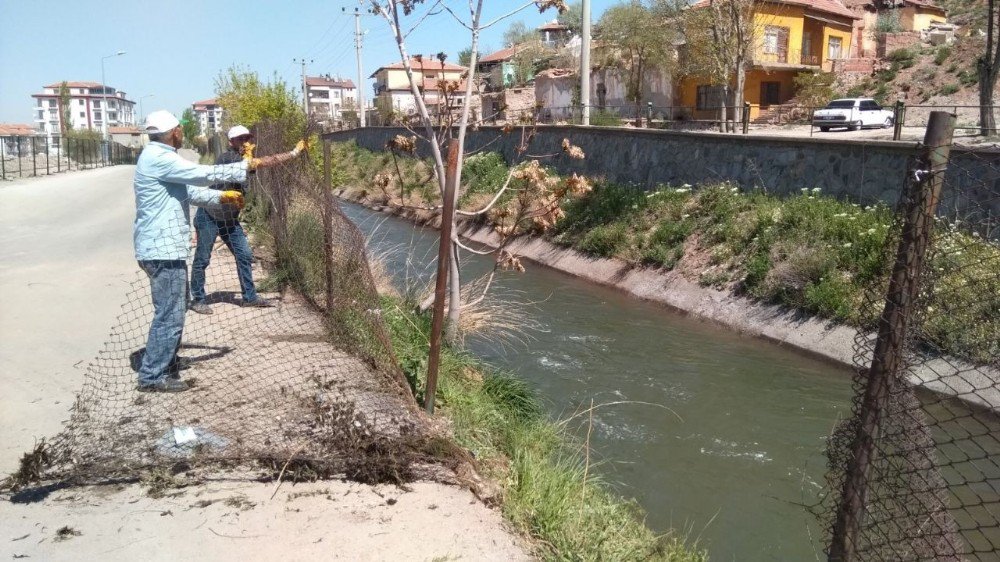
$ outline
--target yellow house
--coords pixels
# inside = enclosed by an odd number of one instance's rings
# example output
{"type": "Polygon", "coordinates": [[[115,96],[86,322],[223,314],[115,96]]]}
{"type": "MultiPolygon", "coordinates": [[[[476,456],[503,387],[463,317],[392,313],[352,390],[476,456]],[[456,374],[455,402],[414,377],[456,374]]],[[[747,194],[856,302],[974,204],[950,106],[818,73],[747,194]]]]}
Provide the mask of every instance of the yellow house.
{"type": "MultiPolygon", "coordinates": [[[[762,109],[789,101],[794,95],[794,77],[800,73],[832,69],[832,60],[848,58],[851,51],[853,21],[858,17],[838,0],[774,0],[760,3],[754,12],[754,25],[756,41],[751,67],[747,70],[743,98],[751,104],[751,119],[757,119],[762,109]]],[[[693,108],[693,118],[714,118],[720,105],[727,105],[723,99],[721,86],[695,76],[684,76],[679,81],[678,97],[680,105],[693,108]]],[[[692,10],[709,6],[708,0],[702,0],[692,5],[692,10]]]]}
{"type": "MultiPolygon", "coordinates": [[[[426,104],[431,109],[443,103],[444,98],[441,88],[443,82],[456,83],[460,86],[457,91],[449,94],[450,106],[461,106],[464,102],[464,76],[468,68],[442,62],[431,57],[412,57],[409,62],[426,104]]],[[[411,89],[409,80],[402,61],[378,68],[370,77],[375,80],[375,106],[409,114],[416,110],[416,102],[411,89]]]]}

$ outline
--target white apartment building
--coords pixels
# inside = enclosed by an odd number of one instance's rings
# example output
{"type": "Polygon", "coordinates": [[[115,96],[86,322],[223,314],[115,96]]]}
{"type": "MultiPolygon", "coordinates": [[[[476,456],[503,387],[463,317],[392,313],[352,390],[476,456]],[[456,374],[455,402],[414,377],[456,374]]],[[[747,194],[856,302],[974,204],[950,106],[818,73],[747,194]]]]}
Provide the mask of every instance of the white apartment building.
{"type": "Polygon", "coordinates": [[[70,129],[95,129],[107,134],[109,127],[124,127],[135,126],[135,102],[126,98],[125,92],[94,82],[68,82],[58,82],[44,86],[42,93],[31,95],[34,100],[34,122],[38,131],[47,135],[58,134],[62,131],[62,117],[60,91],[63,84],[68,88],[70,129]]]}
{"type": "Polygon", "coordinates": [[[199,120],[201,134],[206,135],[222,132],[223,124],[222,125],[223,112],[222,108],[218,104],[216,99],[212,98],[195,102],[191,105],[195,116],[199,120]]]}
{"type": "Polygon", "coordinates": [[[358,89],[350,79],[333,78],[329,75],[314,77],[306,77],[306,84],[310,115],[321,120],[325,119],[342,120],[344,110],[358,111],[358,89]]]}

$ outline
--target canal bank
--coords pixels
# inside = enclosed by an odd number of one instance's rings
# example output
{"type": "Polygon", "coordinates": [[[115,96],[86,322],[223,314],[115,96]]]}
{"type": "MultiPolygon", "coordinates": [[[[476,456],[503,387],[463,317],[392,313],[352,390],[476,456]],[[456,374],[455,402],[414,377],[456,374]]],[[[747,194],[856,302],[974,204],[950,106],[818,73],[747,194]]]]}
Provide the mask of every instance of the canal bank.
{"type": "MultiPolygon", "coordinates": [[[[551,415],[566,420],[597,403],[591,426],[586,415],[570,423],[584,435],[590,425],[593,468],[625,496],[635,497],[648,514],[647,523],[656,531],[679,529],[717,560],[810,559],[820,551],[823,533],[804,506],[816,502],[825,469],[825,439],[837,419],[847,415],[851,388],[846,371],[821,361],[687,317],[546,267],[530,266],[525,274],[505,273],[497,280],[494,295],[520,302],[535,328],[527,331],[528,343],[498,344],[495,339],[470,338],[469,348],[488,363],[515,373],[544,395],[551,415]]],[[[382,257],[398,283],[420,288],[431,276],[437,233],[354,205],[345,205],[345,211],[371,237],[371,250],[382,257]]],[[[489,258],[470,257],[462,269],[466,279],[473,279],[492,268],[489,258]]]]}

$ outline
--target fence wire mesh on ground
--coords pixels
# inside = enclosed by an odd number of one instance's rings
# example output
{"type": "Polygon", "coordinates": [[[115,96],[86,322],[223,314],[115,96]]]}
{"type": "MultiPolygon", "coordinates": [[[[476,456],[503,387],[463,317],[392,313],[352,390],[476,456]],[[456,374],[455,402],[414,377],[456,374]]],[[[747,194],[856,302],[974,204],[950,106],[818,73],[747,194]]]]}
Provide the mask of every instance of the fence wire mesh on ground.
{"type": "Polygon", "coordinates": [[[851,417],[839,424],[830,441],[828,494],[823,509],[831,533],[830,560],[997,560],[1000,556],[1000,335],[1000,230],[996,221],[1000,204],[1000,164],[994,153],[971,153],[969,158],[935,161],[943,147],[927,143],[924,156],[913,159],[886,251],[895,257],[895,269],[873,285],[862,308],[874,320],[870,329],[860,329],[855,341],[855,395],[851,417]],[[985,178],[981,167],[992,170],[985,178]]]}
{"type": "MultiPolygon", "coordinates": [[[[379,313],[379,299],[369,270],[363,237],[330,196],[316,162],[300,158],[282,166],[259,171],[248,186],[250,204],[241,217],[251,227],[258,259],[253,270],[261,294],[275,305],[269,308],[245,307],[233,255],[217,240],[206,274],[207,301],[213,315],[187,313],[179,354],[191,367],[174,372],[194,386],[184,393],[139,393],[137,375],[153,312],[147,275],[138,272],[108,341],[89,367],[65,430],[24,455],[20,469],[6,484],[18,488],[40,481],[90,482],[135,477],[150,469],[241,467],[262,470],[268,476],[284,470],[288,479],[344,475],[364,482],[401,482],[436,470],[448,453],[448,442],[437,438],[415,405],[408,383],[397,365],[379,313]]],[[[257,155],[275,154],[287,150],[296,140],[282,123],[259,126],[257,155]]],[[[171,225],[161,238],[191,235],[188,220],[171,225]]]]}

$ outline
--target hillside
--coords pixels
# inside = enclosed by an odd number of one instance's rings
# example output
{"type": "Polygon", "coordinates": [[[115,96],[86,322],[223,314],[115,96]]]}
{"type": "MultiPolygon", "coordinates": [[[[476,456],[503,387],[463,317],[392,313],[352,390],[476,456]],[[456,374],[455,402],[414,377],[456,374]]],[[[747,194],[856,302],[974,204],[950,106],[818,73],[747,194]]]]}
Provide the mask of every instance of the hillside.
{"type": "Polygon", "coordinates": [[[937,46],[924,43],[910,48],[891,51],[872,76],[859,80],[841,79],[839,91],[846,96],[869,96],[889,106],[899,99],[909,106],[919,105],[952,107],[957,111],[959,126],[974,126],[978,120],[977,109],[968,106],[978,105],[979,90],[976,61],[984,49],[985,40],[980,31],[985,18],[985,0],[938,0],[939,4],[948,9],[949,21],[960,26],[954,44],[937,46]]]}

